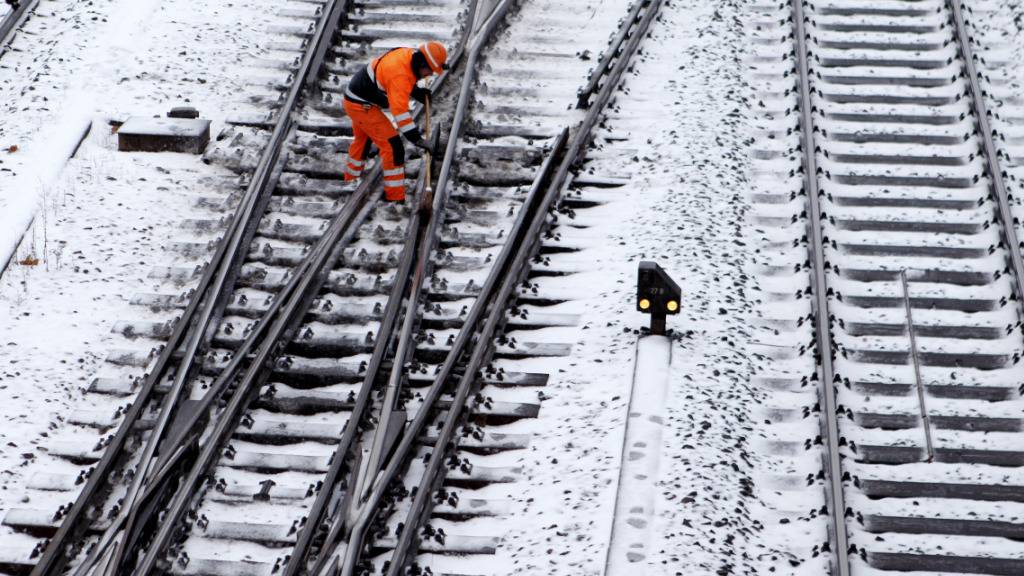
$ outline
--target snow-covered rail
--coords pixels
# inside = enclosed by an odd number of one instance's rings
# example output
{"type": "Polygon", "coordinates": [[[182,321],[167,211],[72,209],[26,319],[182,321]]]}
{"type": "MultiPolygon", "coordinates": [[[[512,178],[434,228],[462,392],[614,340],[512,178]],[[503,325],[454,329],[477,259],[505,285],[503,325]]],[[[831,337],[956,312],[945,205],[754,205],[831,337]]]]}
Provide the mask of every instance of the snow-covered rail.
{"type": "Polygon", "coordinates": [[[793,29],[800,135],[779,134],[783,147],[802,152],[804,202],[793,196],[793,224],[804,219],[809,260],[797,269],[809,268],[819,363],[820,406],[835,575],[855,573],[864,565],[874,570],[1008,575],[1024,573],[1023,526],[1019,522],[1024,466],[1020,360],[1024,347],[1021,325],[1024,267],[998,153],[959,0],[794,0],[790,6],[764,10],[780,17],[766,28],[793,29]]]}
{"type": "Polygon", "coordinates": [[[0,7],[0,56],[7,50],[13,36],[21,25],[38,3],[38,0],[22,0],[14,6],[6,3],[0,7]]]}

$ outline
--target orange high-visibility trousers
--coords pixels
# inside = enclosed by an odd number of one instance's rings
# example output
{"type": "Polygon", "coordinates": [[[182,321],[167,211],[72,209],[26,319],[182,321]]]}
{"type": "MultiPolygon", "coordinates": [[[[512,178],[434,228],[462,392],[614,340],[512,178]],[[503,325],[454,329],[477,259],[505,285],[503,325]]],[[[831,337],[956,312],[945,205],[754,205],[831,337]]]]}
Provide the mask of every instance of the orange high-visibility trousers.
{"type": "Polygon", "coordinates": [[[399,134],[390,121],[378,106],[357,103],[344,99],[344,108],[352,123],[354,138],[349,148],[347,164],[344,177],[345,181],[350,181],[359,177],[365,164],[366,153],[371,140],[379,149],[382,160],[382,164],[385,199],[389,201],[404,201],[405,195],[404,147],[399,134]]]}

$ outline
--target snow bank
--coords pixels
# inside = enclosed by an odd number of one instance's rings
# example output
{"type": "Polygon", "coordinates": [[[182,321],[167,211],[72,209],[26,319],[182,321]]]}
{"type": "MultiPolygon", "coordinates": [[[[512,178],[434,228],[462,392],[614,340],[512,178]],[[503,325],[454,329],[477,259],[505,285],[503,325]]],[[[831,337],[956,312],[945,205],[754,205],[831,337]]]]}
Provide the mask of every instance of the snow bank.
{"type": "MultiPolygon", "coordinates": [[[[215,205],[197,200],[222,198],[235,188],[232,174],[190,155],[117,153],[116,136],[98,119],[74,158],[67,160],[91,119],[162,114],[175,105],[194,105],[218,127],[251,87],[254,61],[267,54],[268,25],[278,18],[279,4],[268,0],[239,0],[229,3],[197,3],[185,0],[109,0],[85,3],[72,0],[44,1],[0,61],[0,217],[0,256],[10,253],[28,227],[30,236],[21,245],[35,250],[38,266],[12,264],[0,279],[0,518],[12,507],[43,506],[22,490],[35,471],[62,471],[68,464],[47,453],[48,443],[58,441],[79,409],[111,414],[128,399],[83,393],[102,369],[130,382],[143,368],[113,367],[103,360],[114,347],[147,352],[157,342],[111,332],[118,319],[170,321],[174,311],[156,313],[129,303],[134,294],[163,290],[161,279],[148,277],[155,266],[172,266],[182,257],[169,248],[172,241],[195,241],[198,232],[181,224],[186,219],[214,219],[224,216],[215,205]]],[[[0,525],[1,545],[21,545],[26,537],[0,525]]]]}
{"type": "Polygon", "coordinates": [[[0,274],[13,258],[22,238],[34,219],[36,212],[53,186],[65,165],[89,130],[92,120],[89,113],[81,109],[64,116],[59,123],[50,126],[37,140],[16,152],[24,168],[19,170],[13,178],[4,183],[4,193],[0,195],[0,212],[3,216],[0,230],[0,274]]]}

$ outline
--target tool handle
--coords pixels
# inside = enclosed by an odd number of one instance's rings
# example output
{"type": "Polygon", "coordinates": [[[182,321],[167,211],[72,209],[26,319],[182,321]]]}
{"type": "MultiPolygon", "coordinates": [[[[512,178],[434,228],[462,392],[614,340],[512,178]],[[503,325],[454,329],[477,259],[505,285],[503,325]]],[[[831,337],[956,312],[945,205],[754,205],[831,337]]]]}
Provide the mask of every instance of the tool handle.
{"type": "MultiPolygon", "coordinates": [[[[425,98],[425,115],[426,119],[425,124],[425,139],[428,143],[430,141],[431,119],[431,98],[429,92],[425,98]]],[[[429,152],[424,155],[426,166],[426,187],[430,189],[432,178],[431,172],[432,160],[431,155],[429,152]]]]}

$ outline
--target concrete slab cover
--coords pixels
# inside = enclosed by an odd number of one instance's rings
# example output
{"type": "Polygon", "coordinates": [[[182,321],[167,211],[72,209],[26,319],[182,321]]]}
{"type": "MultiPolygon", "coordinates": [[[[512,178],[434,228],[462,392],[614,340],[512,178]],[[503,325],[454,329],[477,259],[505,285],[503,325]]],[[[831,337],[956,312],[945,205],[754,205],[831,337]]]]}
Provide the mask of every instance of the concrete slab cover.
{"type": "Polygon", "coordinates": [[[653,505],[661,451],[665,401],[669,384],[669,370],[671,362],[671,342],[666,336],[647,336],[638,341],[634,373],[623,444],[621,465],[612,530],[604,574],[608,576],[634,576],[648,555],[647,545],[650,541],[648,534],[654,512],[653,505]]]}
{"type": "Polygon", "coordinates": [[[201,119],[152,117],[131,117],[118,130],[120,151],[162,152],[166,151],[198,154],[203,152],[210,139],[210,121],[201,119]]]}

